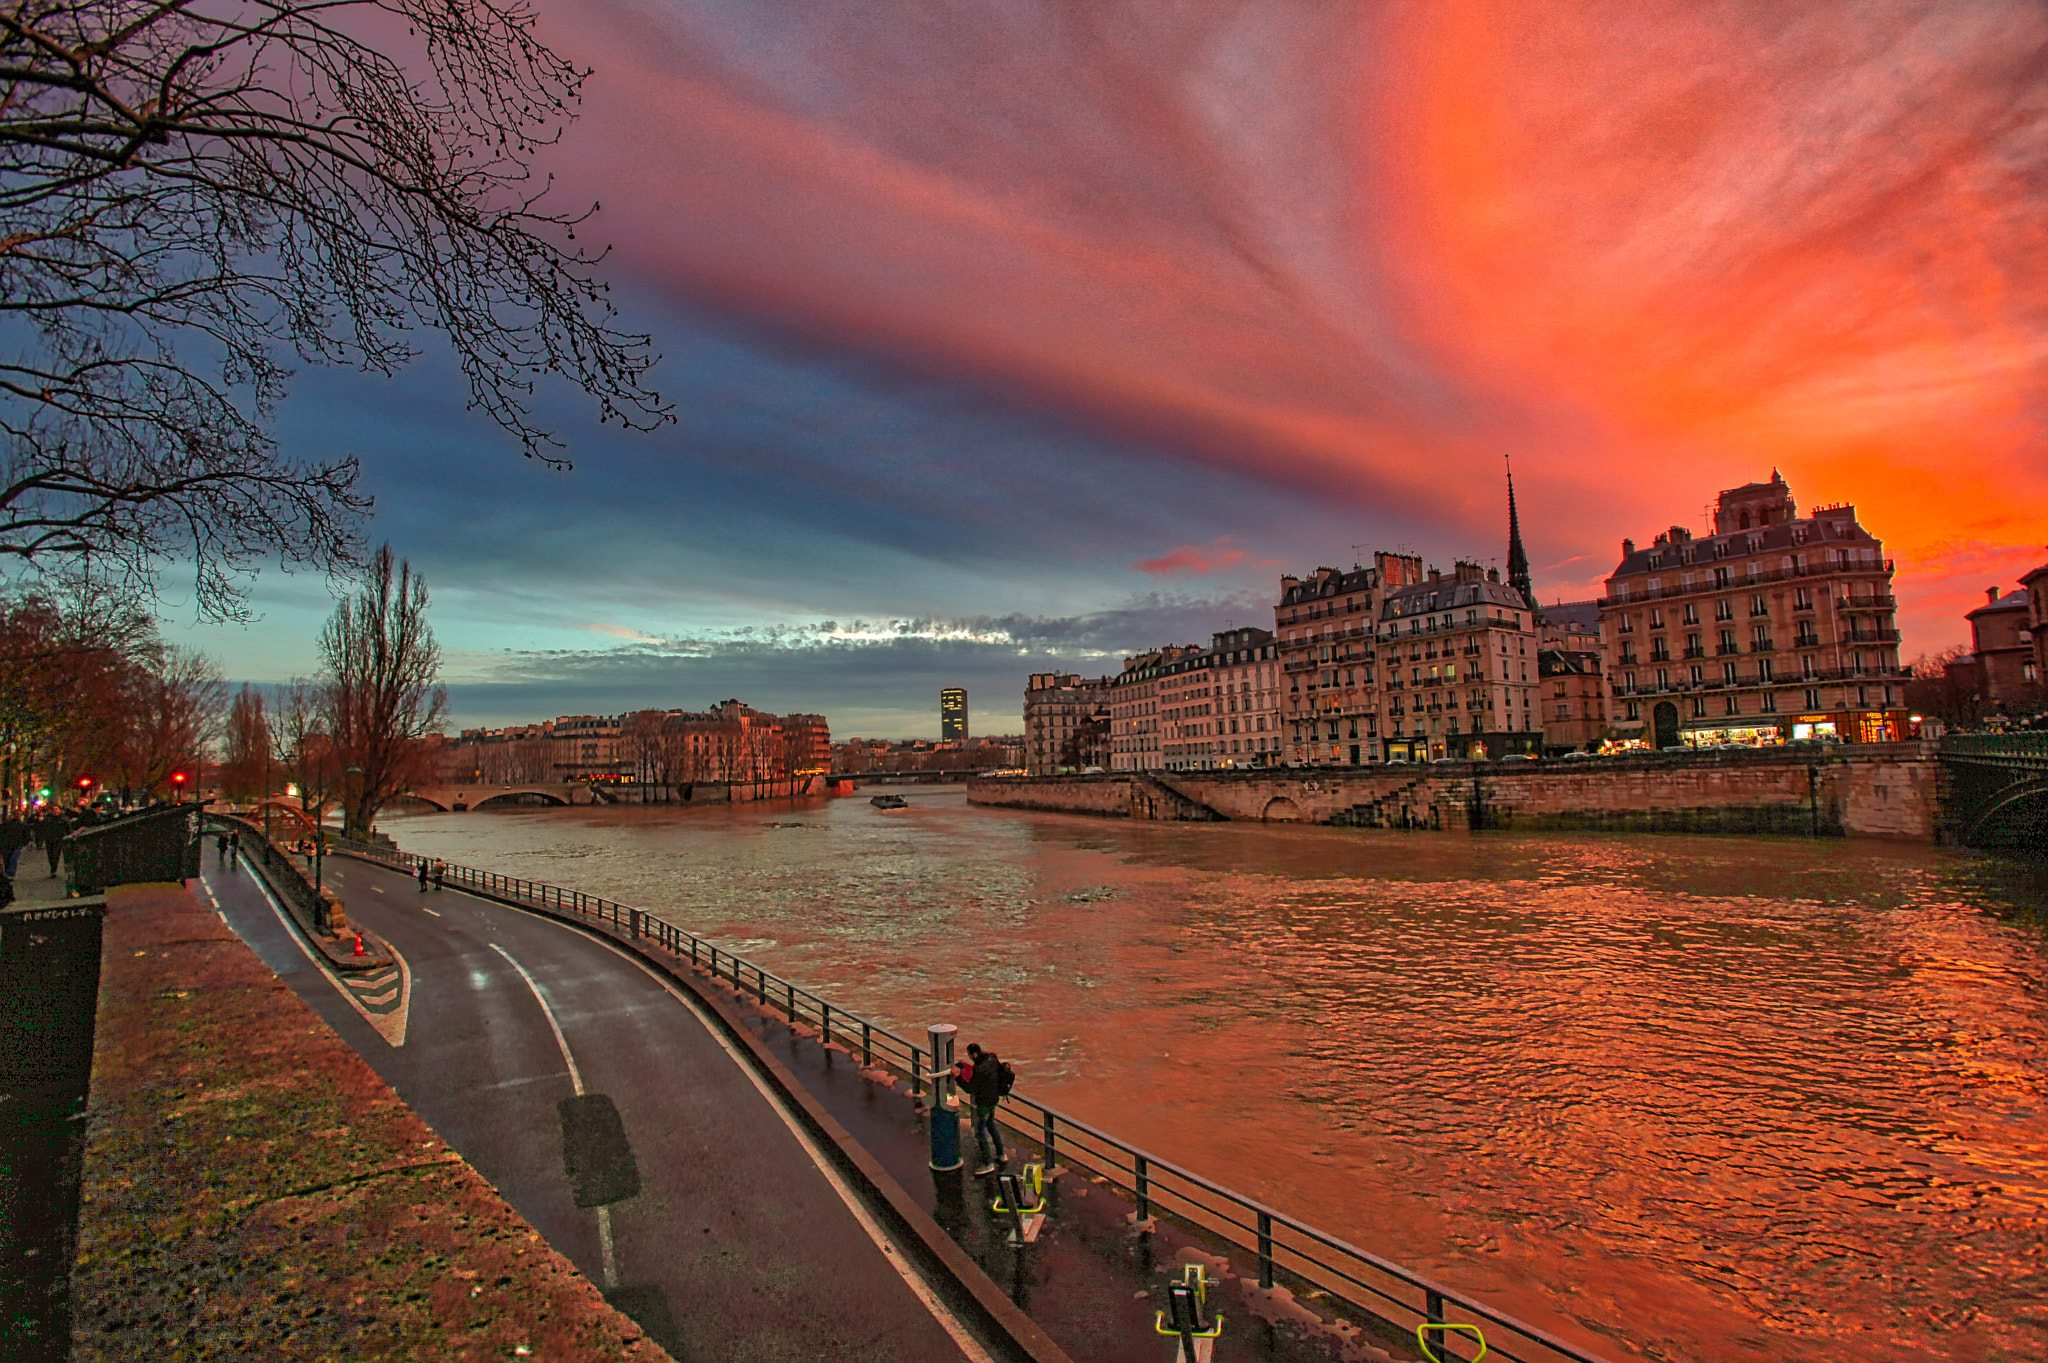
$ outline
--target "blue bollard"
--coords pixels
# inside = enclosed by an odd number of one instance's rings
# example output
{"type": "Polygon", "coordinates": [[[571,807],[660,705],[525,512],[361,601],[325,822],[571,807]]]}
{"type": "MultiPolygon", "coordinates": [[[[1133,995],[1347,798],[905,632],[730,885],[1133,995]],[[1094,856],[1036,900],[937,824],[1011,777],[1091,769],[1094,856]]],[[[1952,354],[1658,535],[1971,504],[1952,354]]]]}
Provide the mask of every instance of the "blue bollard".
{"type": "Polygon", "coordinates": [[[961,1168],[959,1120],[953,1092],[952,1072],[957,1026],[941,1023],[928,1025],[931,1050],[932,1094],[930,1108],[931,1168],[936,1171],[949,1171],[961,1168]]]}

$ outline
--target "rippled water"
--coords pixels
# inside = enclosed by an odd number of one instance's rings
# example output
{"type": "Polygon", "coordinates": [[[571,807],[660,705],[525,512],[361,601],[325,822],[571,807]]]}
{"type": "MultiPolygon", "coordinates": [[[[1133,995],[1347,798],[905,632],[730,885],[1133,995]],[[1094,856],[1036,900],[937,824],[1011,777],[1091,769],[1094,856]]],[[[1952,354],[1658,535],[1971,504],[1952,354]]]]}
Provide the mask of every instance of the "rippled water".
{"type": "Polygon", "coordinates": [[[2048,1249],[2047,880],[2039,871],[1927,849],[1862,843],[1598,836],[1537,838],[1230,825],[1154,825],[970,808],[959,791],[908,790],[911,809],[881,813],[860,799],[688,810],[618,808],[390,817],[383,826],[405,847],[648,906],[857,1010],[908,1029],[945,1019],[1002,1050],[1034,1095],[1339,1234],[1590,1344],[1609,1331],[1656,1359],[2035,1359],[2048,1357],[2048,1249]]]}

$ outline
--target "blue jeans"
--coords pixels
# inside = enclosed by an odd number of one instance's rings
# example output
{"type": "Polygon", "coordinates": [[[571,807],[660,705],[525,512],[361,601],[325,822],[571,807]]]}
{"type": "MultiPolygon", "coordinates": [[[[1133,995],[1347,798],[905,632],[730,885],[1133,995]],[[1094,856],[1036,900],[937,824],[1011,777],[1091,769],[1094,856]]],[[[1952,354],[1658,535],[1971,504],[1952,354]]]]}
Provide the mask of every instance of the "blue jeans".
{"type": "Polygon", "coordinates": [[[5,861],[5,872],[10,878],[16,874],[22,848],[17,846],[8,852],[5,861]]]}
{"type": "Polygon", "coordinates": [[[1006,1155],[1000,1131],[995,1121],[996,1105],[984,1107],[977,1104],[973,1109],[973,1129],[984,1165],[1005,1161],[1006,1155]]]}

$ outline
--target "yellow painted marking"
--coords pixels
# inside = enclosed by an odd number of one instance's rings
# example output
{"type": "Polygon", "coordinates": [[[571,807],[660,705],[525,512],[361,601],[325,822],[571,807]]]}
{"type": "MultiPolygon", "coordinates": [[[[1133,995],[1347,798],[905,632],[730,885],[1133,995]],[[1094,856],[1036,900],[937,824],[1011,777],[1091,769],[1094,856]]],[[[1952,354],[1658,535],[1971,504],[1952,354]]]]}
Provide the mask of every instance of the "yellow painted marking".
{"type": "Polygon", "coordinates": [[[1477,1363],[1486,1356],[1488,1349],[1480,1327],[1470,1323],[1448,1323],[1426,1322],[1417,1327],[1418,1346],[1429,1363],[1450,1363],[1431,1348],[1428,1338],[1430,1331],[1445,1334],[1454,1332],[1468,1335],[1479,1343],[1479,1353],[1465,1363],[1477,1363]]]}

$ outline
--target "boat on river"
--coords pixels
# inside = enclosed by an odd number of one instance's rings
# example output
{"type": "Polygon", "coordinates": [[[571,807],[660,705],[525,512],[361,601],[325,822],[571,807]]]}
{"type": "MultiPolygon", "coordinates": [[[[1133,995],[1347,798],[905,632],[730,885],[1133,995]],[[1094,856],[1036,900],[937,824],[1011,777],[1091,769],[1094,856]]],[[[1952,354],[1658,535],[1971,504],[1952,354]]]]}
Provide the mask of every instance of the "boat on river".
{"type": "Polygon", "coordinates": [[[903,797],[893,794],[881,794],[871,798],[870,804],[877,809],[898,809],[908,807],[908,802],[903,797]]]}

